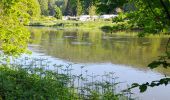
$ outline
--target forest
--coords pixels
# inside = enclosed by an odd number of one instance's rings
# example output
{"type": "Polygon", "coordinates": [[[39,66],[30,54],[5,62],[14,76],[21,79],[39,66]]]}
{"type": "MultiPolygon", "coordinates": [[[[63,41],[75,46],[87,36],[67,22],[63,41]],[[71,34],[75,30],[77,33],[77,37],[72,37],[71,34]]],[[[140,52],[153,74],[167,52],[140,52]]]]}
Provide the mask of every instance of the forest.
{"type": "Polygon", "coordinates": [[[133,96],[131,91],[137,88],[142,94],[151,88],[158,87],[161,85],[169,86],[170,78],[168,77],[170,64],[169,60],[170,58],[169,44],[170,40],[169,36],[170,30],[170,0],[0,0],[0,80],[0,100],[139,100],[133,96]],[[163,75],[150,81],[140,82],[141,81],[131,82],[129,87],[118,92],[116,87],[122,82],[115,81],[116,77],[111,73],[101,76],[102,82],[94,78],[93,71],[91,76],[86,74],[89,71],[83,70],[84,66],[92,65],[99,66],[103,64],[107,66],[108,62],[111,68],[115,65],[130,66],[139,70],[141,69],[149,71],[151,69],[163,75]],[[58,62],[85,64],[80,67],[79,75],[72,74],[72,68],[75,64],[62,65],[63,63],[54,64],[54,60],[43,59],[44,55],[37,58],[30,58],[30,56],[23,58],[23,55],[33,55],[38,52],[51,57],[62,60],[58,62]],[[87,16],[91,19],[97,15],[97,19],[85,21],[78,20],[82,17],[80,16],[87,16]],[[105,19],[100,17],[105,15],[108,16],[112,15],[117,16],[105,19]],[[67,16],[68,20],[64,20],[67,16]]]}

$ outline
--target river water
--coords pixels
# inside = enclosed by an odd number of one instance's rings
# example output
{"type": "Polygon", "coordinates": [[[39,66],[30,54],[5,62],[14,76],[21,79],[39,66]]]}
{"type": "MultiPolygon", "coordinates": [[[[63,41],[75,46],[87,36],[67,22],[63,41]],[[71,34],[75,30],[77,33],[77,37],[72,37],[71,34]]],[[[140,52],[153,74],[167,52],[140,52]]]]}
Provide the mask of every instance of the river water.
{"type": "MultiPolygon", "coordinates": [[[[56,64],[60,64],[64,65],[69,63],[73,64],[74,73],[80,73],[80,66],[84,66],[89,72],[95,74],[100,75],[106,72],[115,72],[115,76],[119,77],[117,81],[125,82],[119,85],[122,89],[126,87],[132,83],[141,83],[150,82],[153,80],[157,80],[163,77],[170,74],[170,69],[158,68],[154,70],[150,70],[147,65],[154,60],[158,59],[158,56],[163,55],[165,51],[165,47],[168,39],[163,37],[149,37],[141,38],[137,37],[135,32],[126,32],[106,33],[99,30],[92,30],[70,29],[57,29],[53,28],[33,27],[29,27],[31,34],[31,38],[32,40],[29,45],[29,49],[33,52],[32,56],[39,56],[44,57],[49,59],[56,64]]],[[[139,93],[139,89],[135,89],[131,92],[134,92],[136,97],[140,100],[168,100],[170,91],[170,85],[166,86],[161,86],[153,88],[149,88],[145,93],[139,93]]]]}

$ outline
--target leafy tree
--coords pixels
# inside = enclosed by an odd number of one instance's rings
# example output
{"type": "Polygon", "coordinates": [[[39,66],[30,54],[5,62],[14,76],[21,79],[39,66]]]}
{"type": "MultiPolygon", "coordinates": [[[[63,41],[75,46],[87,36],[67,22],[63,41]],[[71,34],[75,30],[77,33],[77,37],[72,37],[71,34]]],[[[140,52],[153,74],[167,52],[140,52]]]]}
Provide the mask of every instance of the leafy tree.
{"type": "Polygon", "coordinates": [[[71,0],[68,0],[67,3],[66,8],[64,14],[65,15],[72,15],[73,13],[71,5],[71,0]]]}
{"type": "Polygon", "coordinates": [[[89,9],[89,15],[91,16],[96,15],[96,8],[93,4],[89,9]]]}
{"type": "Polygon", "coordinates": [[[76,8],[76,15],[79,16],[82,14],[82,6],[80,0],[75,0],[77,1],[76,8]]]}
{"type": "Polygon", "coordinates": [[[52,15],[52,17],[55,13],[55,8],[56,4],[55,6],[55,0],[48,0],[48,9],[49,15],[52,15]]]}
{"type": "MultiPolygon", "coordinates": [[[[68,0],[64,0],[63,2],[62,9],[63,14],[66,12],[66,10],[65,12],[68,2],[68,0]]],[[[58,6],[58,5],[57,4],[57,6],[58,6]]]]}
{"type": "Polygon", "coordinates": [[[94,0],[95,5],[96,3],[98,13],[106,14],[110,14],[114,13],[114,9],[118,7],[122,8],[124,4],[128,2],[127,0],[94,0]]]}
{"type": "Polygon", "coordinates": [[[81,0],[83,10],[84,14],[88,14],[89,12],[89,8],[91,5],[93,0],[81,0]]]}
{"type": "MultiPolygon", "coordinates": [[[[24,1],[23,1],[21,5],[23,6],[25,3],[27,8],[27,13],[32,17],[40,17],[41,11],[40,6],[38,0],[26,0],[24,1]]],[[[20,8],[19,7],[19,9],[20,9],[20,8]]]]}
{"type": "Polygon", "coordinates": [[[58,19],[62,19],[62,13],[59,7],[55,7],[55,16],[54,17],[58,19]]]}
{"type": "Polygon", "coordinates": [[[89,9],[94,8],[95,5],[92,6],[94,7],[91,7],[93,3],[93,0],[65,0],[65,10],[64,15],[77,15],[78,16],[82,14],[89,14],[89,9]]]}
{"type": "Polygon", "coordinates": [[[27,44],[29,40],[29,32],[25,27],[24,29],[24,24],[26,24],[28,23],[30,18],[33,17],[39,16],[40,11],[39,13],[38,5],[36,0],[27,0],[29,1],[21,0],[0,0],[0,34],[0,43],[1,47],[0,49],[5,53],[11,55],[17,55],[19,54],[27,51],[27,44]],[[34,8],[35,7],[37,9],[33,9],[29,8],[30,7],[34,8]]]}
{"type": "Polygon", "coordinates": [[[49,16],[47,15],[49,15],[48,6],[48,0],[38,0],[40,5],[41,11],[41,15],[49,16]]]}
{"type": "Polygon", "coordinates": [[[98,2],[98,0],[81,0],[83,11],[84,14],[88,14],[95,15],[96,13],[96,5],[98,2]]]}
{"type": "Polygon", "coordinates": [[[170,22],[170,16],[169,7],[170,3],[166,1],[158,0],[153,0],[155,1],[151,0],[152,1],[148,0],[131,0],[131,3],[132,1],[134,5],[136,9],[137,10],[131,11],[131,13],[129,15],[130,19],[132,24],[143,29],[144,29],[145,33],[158,33],[164,30],[168,30],[170,24],[169,20],[170,22]]]}

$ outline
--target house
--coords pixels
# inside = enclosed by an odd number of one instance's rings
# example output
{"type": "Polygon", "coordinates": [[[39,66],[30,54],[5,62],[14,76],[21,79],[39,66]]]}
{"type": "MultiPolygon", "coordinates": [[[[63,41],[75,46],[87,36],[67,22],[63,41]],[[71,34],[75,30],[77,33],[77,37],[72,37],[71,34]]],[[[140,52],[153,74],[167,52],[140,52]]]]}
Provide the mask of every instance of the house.
{"type": "Polygon", "coordinates": [[[94,16],[91,16],[91,20],[95,20],[99,18],[100,17],[96,15],[92,15],[94,16]]]}
{"type": "Polygon", "coordinates": [[[100,17],[101,19],[105,19],[114,18],[118,16],[119,15],[112,14],[110,15],[101,15],[100,17]]]}
{"type": "Polygon", "coordinates": [[[91,19],[90,15],[81,15],[79,18],[80,21],[87,21],[91,20],[91,19]]]}

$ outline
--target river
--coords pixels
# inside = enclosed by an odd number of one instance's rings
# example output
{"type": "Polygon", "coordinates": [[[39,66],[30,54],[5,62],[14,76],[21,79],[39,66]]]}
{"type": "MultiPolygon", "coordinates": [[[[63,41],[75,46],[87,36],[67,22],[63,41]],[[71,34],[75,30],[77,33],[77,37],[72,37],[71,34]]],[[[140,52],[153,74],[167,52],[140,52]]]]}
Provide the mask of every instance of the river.
{"type": "MultiPolygon", "coordinates": [[[[137,37],[135,32],[126,32],[106,33],[99,30],[67,29],[62,29],[39,27],[28,27],[31,32],[31,38],[32,40],[29,45],[29,49],[33,52],[32,56],[42,56],[47,58],[51,60],[52,62],[65,65],[65,64],[72,63],[73,67],[75,73],[80,73],[80,66],[85,66],[89,73],[93,73],[98,75],[102,74],[106,72],[115,72],[115,76],[119,77],[118,81],[123,82],[120,88],[124,88],[127,87],[127,84],[136,83],[141,83],[150,82],[153,80],[157,80],[163,77],[170,74],[170,69],[166,69],[158,68],[154,70],[150,70],[147,65],[154,60],[158,59],[158,56],[163,55],[165,51],[165,47],[168,39],[164,37],[160,37],[156,36],[141,38],[137,37]]],[[[166,86],[161,86],[153,88],[149,88],[145,93],[139,93],[139,89],[135,89],[131,92],[134,92],[136,97],[140,100],[166,100],[170,97],[169,92],[170,94],[170,85],[166,86]]]]}

